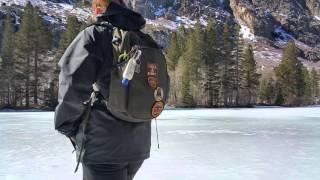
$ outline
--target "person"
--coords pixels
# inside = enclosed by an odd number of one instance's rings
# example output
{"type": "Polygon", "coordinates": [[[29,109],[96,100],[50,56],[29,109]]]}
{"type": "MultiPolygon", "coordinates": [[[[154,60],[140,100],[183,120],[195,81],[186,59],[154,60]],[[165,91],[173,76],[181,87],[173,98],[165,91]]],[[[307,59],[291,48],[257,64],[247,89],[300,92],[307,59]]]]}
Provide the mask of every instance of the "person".
{"type": "Polygon", "coordinates": [[[135,123],[126,122],[113,116],[107,109],[103,103],[95,103],[91,110],[90,115],[85,130],[82,130],[84,125],[83,117],[85,112],[85,108],[84,103],[89,99],[92,92],[92,84],[94,84],[99,88],[99,93],[104,99],[108,99],[108,93],[113,60],[113,51],[112,44],[113,38],[112,31],[114,27],[129,31],[136,31],[142,29],[145,24],[145,19],[139,14],[126,7],[124,2],[120,0],[93,0],[92,5],[94,24],[81,31],[69,46],[60,60],[58,64],[61,69],[59,77],[59,103],[55,111],[55,129],[70,138],[74,144],[77,152],[77,159],[82,162],[83,174],[83,180],[132,180],[144,161],[150,156],[151,138],[151,122],[135,123]],[[79,149],[84,145],[83,154],[79,149]]]}

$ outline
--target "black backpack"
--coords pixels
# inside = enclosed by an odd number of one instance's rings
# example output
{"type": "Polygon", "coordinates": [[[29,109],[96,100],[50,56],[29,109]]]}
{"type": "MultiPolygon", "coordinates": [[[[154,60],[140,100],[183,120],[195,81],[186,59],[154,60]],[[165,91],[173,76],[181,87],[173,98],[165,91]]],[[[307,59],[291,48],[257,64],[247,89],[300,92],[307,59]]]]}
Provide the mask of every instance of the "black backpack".
{"type": "Polygon", "coordinates": [[[109,96],[107,103],[108,110],[116,117],[125,121],[138,123],[139,122],[146,122],[158,117],[163,111],[168,98],[170,80],[167,69],[166,59],[161,48],[156,43],[151,36],[140,31],[124,31],[114,27],[113,40],[113,47],[114,67],[111,74],[111,78],[109,96]],[[123,72],[131,66],[131,72],[135,71],[131,80],[125,79],[123,77],[123,72]],[[134,71],[132,68],[132,62],[134,65],[134,71]]]}

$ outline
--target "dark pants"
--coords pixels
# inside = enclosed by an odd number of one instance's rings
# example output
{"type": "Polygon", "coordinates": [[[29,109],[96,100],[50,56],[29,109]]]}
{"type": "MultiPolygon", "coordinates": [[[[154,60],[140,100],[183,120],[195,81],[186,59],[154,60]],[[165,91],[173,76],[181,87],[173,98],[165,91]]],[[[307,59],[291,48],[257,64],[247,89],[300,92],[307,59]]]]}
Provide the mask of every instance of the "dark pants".
{"type": "Polygon", "coordinates": [[[139,161],[137,162],[132,163],[116,164],[82,164],[83,170],[83,180],[133,180],[134,177],[137,172],[143,163],[143,161],[139,161]]]}

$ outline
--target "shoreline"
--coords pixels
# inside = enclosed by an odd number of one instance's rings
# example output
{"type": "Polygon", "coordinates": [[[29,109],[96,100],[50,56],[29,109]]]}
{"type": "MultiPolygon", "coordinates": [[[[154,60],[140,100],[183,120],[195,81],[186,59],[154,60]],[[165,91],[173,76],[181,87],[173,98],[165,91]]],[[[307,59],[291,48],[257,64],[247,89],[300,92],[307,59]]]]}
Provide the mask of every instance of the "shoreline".
{"type": "MultiPolygon", "coordinates": [[[[188,110],[205,109],[261,109],[259,108],[271,109],[290,108],[320,108],[320,105],[316,105],[298,106],[294,107],[280,106],[270,106],[256,105],[258,106],[248,107],[217,107],[213,108],[199,107],[187,108],[168,106],[164,109],[167,110],[188,110]]],[[[23,109],[14,109],[6,108],[4,109],[0,109],[0,113],[21,112],[54,112],[54,110],[52,109],[39,109],[35,108],[23,109]]]]}

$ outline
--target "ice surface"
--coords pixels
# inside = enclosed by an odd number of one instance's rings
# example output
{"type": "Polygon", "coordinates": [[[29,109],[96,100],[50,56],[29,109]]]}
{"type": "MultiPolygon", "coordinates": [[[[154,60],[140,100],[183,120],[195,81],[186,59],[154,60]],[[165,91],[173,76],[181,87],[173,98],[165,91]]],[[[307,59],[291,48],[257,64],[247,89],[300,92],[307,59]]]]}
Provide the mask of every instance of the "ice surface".
{"type": "Polygon", "coordinates": [[[320,21],[320,16],[314,16],[315,19],[320,21]]]}
{"type": "MultiPolygon", "coordinates": [[[[267,108],[245,109],[219,109],[209,110],[205,109],[189,110],[167,110],[158,120],[158,124],[160,139],[160,151],[156,146],[155,126],[153,129],[153,141],[151,158],[144,163],[135,180],[319,180],[320,174],[320,107],[312,108],[267,108]]],[[[12,113],[0,113],[0,180],[81,180],[81,169],[77,174],[73,174],[75,163],[75,156],[71,154],[72,148],[68,140],[53,130],[53,112],[12,113]]]]}

